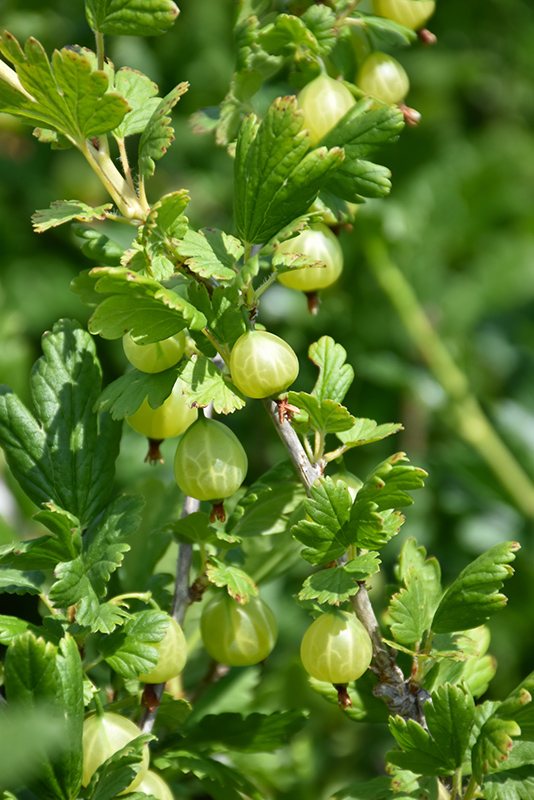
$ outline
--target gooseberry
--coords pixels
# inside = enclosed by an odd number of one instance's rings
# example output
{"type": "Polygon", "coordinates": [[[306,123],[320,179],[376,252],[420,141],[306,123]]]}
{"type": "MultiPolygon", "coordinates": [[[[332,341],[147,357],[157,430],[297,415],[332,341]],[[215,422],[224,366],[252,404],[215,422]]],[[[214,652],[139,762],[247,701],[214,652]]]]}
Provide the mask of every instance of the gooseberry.
{"type": "Polygon", "coordinates": [[[160,775],[151,770],[148,770],[142,782],[138,785],[136,791],[155,796],[159,800],[174,800],[174,796],[170,788],[160,775]]]}
{"type": "Polygon", "coordinates": [[[435,11],[435,0],[372,0],[372,8],[374,14],[390,19],[412,30],[418,30],[425,24],[435,11]]]}
{"type": "Polygon", "coordinates": [[[249,666],[263,661],[273,649],[277,635],[276,621],[271,609],[258,597],[251,597],[247,603],[241,604],[224,591],[219,593],[203,610],[200,623],[202,640],[209,655],[217,661],[230,666],[249,666]]]}
{"type": "Polygon", "coordinates": [[[123,338],[123,348],[129,362],[139,370],[148,373],[157,373],[173,366],[179,361],[184,353],[186,342],[185,332],[181,331],[174,336],[154,343],[141,345],[136,343],[128,332],[123,338]]]}
{"type": "Polygon", "coordinates": [[[357,679],[367,670],[372,658],[372,643],[367,631],[355,615],[336,609],[327,612],[315,619],[304,635],[301,645],[301,660],[306,671],[317,680],[334,684],[345,684],[357,679]]]}
{"type": "Polygon", "coordinates": [[[186,495],[201,500],[219,501],[232,495],[241,485],[246,475],[248,464],[246,453],[235,434],[223,423],[202,416],[189,427],[180,440],[176,452],[174,466],[175,477],[179,487],[186,495]]]}
{"type": "Polygon", "coordinates": [[[150,643],[158,652],[158,660],[155,666],[149,672],[138,676],[141,682],[156,684],[157,683],[163,683],[180,674],[185,666],[187,655],[187,647],[185,638],[182,629],[178,623],[174,618],[169,617],[169,624],[164,635],[163,639],[155,643],[150,643]]]}
{"type": "Polygon", "coordinates": [[[230,364],[230,369],[233,382],[242,393],[251,398],[263,398],[281,392],[294,382],[299,372],[299,363],[296,355],[292,349],[283,339],[266,331],[256,330],[243,333],[235,343],[231,353],[230,364]]]}
{"type": "Polygon", "coordinates": [[[328,287],[338,279],[343,269],[343,252],[338,239],[330,229],[322,223],[315,223],[292,239],[282,241],[278,247],[279,252],[304,254],[315,260],[323,262],[326,267],[307,267],[286,272],[278,276],[278,281],[288,287],[306,292],[312,292],[328,287]]]}
{"type": "MultiPolygon", "coordinates": [[[[99,766],[114,754],[140,735],[140,730],[131,720],[112,712],[106,712],[102,714],[94,714],[86,718],[83,725],[83,736],[82,740],[83,752],[83,766],[82,783],[84,787],[88,785],[92,776],[99,766]]],[[[148,747],[144,746],[140,770],[132,782],[121,794],[125,794],[136,788],[144,778],[147,772],[149,764],[149,756],[148,747]]]]}
{"type": "Polygon", "coordinates": [[[130,426],[135,430],[153,440],[161,440],[177,436],[182,433],[197,419],[198,413],[197,408],[190,408],[187,404],[183,392],[185,385],[182,380],[178,378],[169,397],[158,408],[153,409],[146,398],[136,412],[126,419],[130,426]]]}
{"type": "Polygon", "coordinates": [[[408,75],[400,63],[389,54],[378,52],[373,52],[363,62],[356,76],[356,83],[363,92],[389,105],[401,103],[408,92],[410,87],[408,75]]]}
{"type": "Polygon", "coordinates": [[[340,82],[326,75],[321,75],[306,85],[298,95],[298,105],[304,113],[303,128],[308,129],[310,133],[310,139],[312,146],[316,145],[339,121],[355,103],[355,99],[349,90],[340,82]]]}

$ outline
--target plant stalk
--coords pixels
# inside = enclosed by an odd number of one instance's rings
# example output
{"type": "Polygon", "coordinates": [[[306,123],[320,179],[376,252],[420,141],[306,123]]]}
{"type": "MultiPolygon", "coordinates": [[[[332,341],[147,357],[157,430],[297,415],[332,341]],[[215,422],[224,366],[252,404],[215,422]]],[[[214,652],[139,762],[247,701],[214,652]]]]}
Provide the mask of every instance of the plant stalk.
{"type": "Polygon", "coordinates": [[[366,252],[367,260],[379,284],[396,310],[407,333],[447,395],[455,418],[455,426],[459,435],[475,449],[505,489],[519,510],[529,518],[534,518],[534,484],[492,425],[470,388],[468,378],[457,365],[422,307],[412,288],[400,269],[391,259],[384,244],[378,238],[367,243],[366,252]]]}

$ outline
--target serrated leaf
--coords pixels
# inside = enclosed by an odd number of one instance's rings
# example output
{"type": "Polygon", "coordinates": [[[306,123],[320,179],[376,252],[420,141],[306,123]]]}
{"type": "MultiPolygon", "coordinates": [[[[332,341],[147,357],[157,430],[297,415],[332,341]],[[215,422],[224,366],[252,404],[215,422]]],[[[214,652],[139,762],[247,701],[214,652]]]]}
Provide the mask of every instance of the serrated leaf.
{"type": "Polygon", "coordinates": [[[302,130],[302,113],[297,110],[296,97],[285,97],[274,101],[261,124],[257,126],[253,117],[244,123],[240,131],[236,151],[234,179],[235,183],[234,204],[237,231],[241,239],[251,244],[264,244],[295,218],[305,213],[332,172],[338,168],[343,159],[343,152],[337,148],[330,150],[319,148],[309,152],[309,133],[302,130]]]}
{"type": "Polygon", "coordinates": [[[389,624],[396,640],[405,645],[414,645],[422,641],[425,633],[429,628],[435,606],[435,594],[428,595],[423,577],[413,567],[408,586],[402,589],[391,598],[388,613],[389,624]]]}
{"type": "Polygon", "coordinates": [[[488,776],[484,781],[484,795],[487,800],[530,800],[534,795],[534,765],[529,765],[518,769],[501,771],[488,776]]]}
{"type": "Polygon", "coordinates": [[[333,48],[336,42],[336,32],[334,29],[336,22],[336,17],[333,11],[322,4],[320,5],[312,5],[302,14],[301,19],[313,34],[317,43],[317,47],[318,53],[322,56],[327,55],[333,48]]]}
{"type": "Polygon", "coordinates": [[[155,725],[163,730],[176,730],[182,727],[191,713],[192,708],[189,702],[183,698],[174,698],[169,694],[164,692],[162,696],[155,725]]]}
{"type": "Polygon", "coordinates": [[[40,798],[76,797],[81,787],[82,771],[83,682],[83,676],[80,655],[75,641],[68,633],[58,648],[28,632],[15,639],[9,647],[6,655],[5,670],[6,695],[9,703],[19,708],[23,707],[30,711],[46,705],[50,707],[62,725],[62,736],[71,745],[67,751],[52,760],[43,757],[39,780],[32,786],[40,798]]]}
{"type": "Polygon", "coordinates": [[[319,604],[328,603],[332,605],[339,605],[355,594],[359,589],[358,581],[364,581],[379,570],[380,561],[376,553],[369,553],[358,556],[343,566],[331,567],[318,572],[308,577],[304,582],[303,586],[298,595],[300,600],[311,600],[316,599],[319,604]]]}
{"type": "Polygon", "coordinates": [[[5,645],[9,645],[16,637],[29,631],[33,633],[35,637],[44,636],[44,630],[29,622],[18,617],[5,615],[0,615],[0,644],[5,645]]]}
{"type": "Polygon", "coordinates": [[[374,503],[368,502],[364,503],[353,504],[350,520],[344,532],[346,541],[367,549],[379,549],[389,542],[391,538],[398,533],[405,520],[404,516],[398,511],[389,510],[382,512],[378,512],[374,503]]]}
{"type": "Polygon", "coordinates": [[[521,739],[534,742],[534,672],[533,672],[523,680],[516,689],[513,690],[499,708],[499,717],[514,719],[521,726],[521,739]]]}
{"type": "Polygon", "coordinates": [[[319,375],[311,394],[320,401],[329,399],[341,404],[354,378],[354,371],[351,365],[346,362],[347,353],[345,349],[328,336],[324,336],[310,346],[308,353],[310,360],[319,368],[319,375]]]}
{"type": "Polygon", "coordinates": [[[175,23],[180,10],[172,0],[85,0],[85,5],[87,20],[93,31],[109,35],[128,36],[156,36],[164,33],[175,23]]]}
{"type": "Polygon", "coordinates": [[[258,594],[258,588],[254,582],[247,573],[237,567],[224,563],[211,555],[206,567],[206,573],[211,583],[221,588],[225,586],[230,596],[242,603],[247,603],[251,596],[255,598],[258,594]]]}
{"type": "Polygon", "coordinates": [[[111,800],[118,794],[123,794],[142,768],[143,751],[146,746],[154,737],[148,733],[134,738],[124,747],[116,752],[99,767],[93,775],[85,794],[86,800],[111,800]]]}
{"type": "Polygon", "coordinates": [[[185,263],[188,269],[204,278],[213,278],[219,281],[232,281],[236,276],[236,263],[245,251],[242,245],[238,240],[222,231],[215,229],[205,228],[197,232],[189,230],[178,244],[177,251],[181,257],[185,259],[185,263]]]}
{"type": "Polygon", "coordinates": [[[213,800],[242,800],[244,794],[254,800],[262,800],[262,796],[251,782],[239,771],[217,760],[182,749],[172,752],[173,761],[181,772],[194,774],[208,791],[213,800]]]}
{"type": "Polygon", "coordinates": [[[306,50],[316,54],[320,53],[318,43],[314,35],[301,18],[288,14],[282,13],[277,16],[274,22],[267,25],[260,30],[258,37],[259,44],[265,51],[272,54],[283,53],[288,55],[296,50],[300,52],[306,50]]]}
{"type": "Polygon", "coordinates": [[[137,411],[146,398],[153,409],[157,408],[170,396],[178,374],[178,367],[173,367],[158,373],[145,373],[135,369],[131,370],[108,385],[99,396],[95,405],[99,412],[109,411],[113,419],[117,420],[129,417],[137,411]]]}
{"type": "Polygon", "coordinates": [[[150,118],[143,131],[139,145],[139,172],[142,178],[153,176],[155,169],[155,161],[160,159],[166,152],[174,138],[174,130],[170,124],[171,120],[168,114],[187,90],[190,85],[186,82],[181,82],[162,99],[150,118]]]}
{"type": "Polygon", "coordinates": [[[80,201],[74,200],[67,201],[58,201],[51,203],[49,209],[44,209],[36,211],[32,216],[32,222],[35,232],[40,233],[74,219],[84,222],[88,222],[94,220],[102,220],[106,218],[106,212],[112,208],[112,204],[109,203],[93,208],[80,201]]]}
{"type": "Polygon", "coordinates": [[[129,545],[123,540],[137,528],[143,500],[138,497],[120,496],[105,509],[102,516],[91,525],[84,536],[84,546],[82,554],[72,561],[60,563],[56,571],[56,582],[51,586],[49,597],[56,607],[66,608],[77,603],[76,621],[81,625],[89,625],[91,630],[109,633],[128,615],[119,607],[99,602],[106,594],[106,585],[111,575],[120,565],[125,554],[129,549],[129,545]]]}
{"type": "Polygon", "coordinates": [[[258,267],[253,266],[258,259],[252,259],[237,274],[231,287],[223,286],[216,288],[209,296],[205,286],[198,283],[190,283],[188,294],[191,301],[207,318],[209,330],[218,341],[231,345],[248,329],[240,308],[240,292],[245,286],[247,279],[251,279],[258,273],[258,267]]]}
{"type": "Polygon", "coordinates": [[[346,408],[339,403],[328,399],[320,400],[308,393],[290,391],[288,395],[288,403],[301,409],[304,413],[294,418],[293,424],[297,430],[315,430],[322,434],[333,433],[353,427],[354,419],[346,408]]]}
{"type": "Polygon", "coordinates": [[[258,482],[249,488],[244,497],[240,499],[226,526],[226,531],[231,533],[235,537],[244,538],[269,535],[281,533],[287,529],[288,521],[291,514],[300,504],[305,496],[302,486],[291,480],[282,482],[278,482],[270,486],[259,486],[258,482]]]}
{"type": "Polygon", "coordinates": [[[31,125],[56,131],[83,150],[87,139],[107,133],[120,124],[129,107],[125,99],[119,95],[108,91],[109,80],[105,71],[94,69],[90,58],[80,49],[70,47],[54,52],[51,65],[41,44],[33,38],[28,39],[23,51],[16,39],[6,31],[0,38],[0,51],[5,58],[13,63],[20,82],[20,89],[12,88],[17,85],[16,79],[9,84],[0,78],[0,110],[13,114],[31,125]]]}
{"type": "Polygon", "coordinates": [[[59,561],[69,560],[77,556],[81,547],[81,534],[79,522],[76,518],[51,504],[46,504],[49,508],[34,515],[35,519],[48,527],[56,535],[52,536],[47,535],[26,541],[0,547],[0,563],[22,570],[38,570],[55,567],[59,561]]]}
{"type": "Polygon", "coordinates": [[[0,566],[0,593],[17,594],[40,594],[45,578],[43,572],[33,571],[25,571],[4,566],[0,566]]]}
{"type": "Polygon", "coordinates": [[[513,745],[512,737],[518,737],[521,733],[521,727],[513,720],[501,719],[497,716],[492,716],[485,723],[482,728],[472,751],[472,762],[473,774],[478,783],[482,784],[484,775],[499,768],[508,758],[513,745]]]}
{"type": "Polygon", "coordinates": [[[196,543],[201,544],[217,541],[217,531],[210,526],[208,513],[197,511],[171,523],[171,528],[173,535],[179,542],[189,544],[196,543]]]}
{"type": "Polygon", "coordinates": [[[83,528],[98,514],[109,496],[113,482],[115,460],[118,453],[120,428],[108,418],[100,419],[91,411],[101,388],[101,369],[96,357],[94,341],[77,323],[62,319],[42,339],[44,356],[37,361],[31,376],[31,391],[37,414],[36,419],[6,387],[0,388],[0,441],[13,474],[27,495],[38,505],[50,502],[78,517],[83,528]]]}
{"type": "Polygon", "coordinates": [[[378,425],[374,420],[363,418],[355,418],[354,425],[350,429],[337,433],[337,438],[341,440],[347,449],[358,446],[375,442],[394,434],[403,429],[402,423],[389,423],[378,425]]]}
{"type": "MultiPolygon", "coordinates": [[[[163,287],[159,282],[131,271],[125,268],[101,267],[90,271],[89,276],[94,282],[94,290],[99,293],[109,295],[98,307],[90,319],[89,326],[92,333],[99,333],[105,338],[119,338],[129,331],[136,337],[136,341],[147,344],[171,337],[186,327],[195,330],[199,330],[206,326],[207,319],[193,305],[176,293],[163,287]]],[[[87,285],[85,280],[84,291],[87,285]]]]}
{"type": "Polygon", "coordinates": [[[375,16],[369,14],[361,17],[365,27],[370,29],[377,37],[392,45],[407,44],[411,44],[417,37],[417,33],[413,30],[385,17],[375,16]]]}
{"type": "Polygon", "coordinates": [[[195,725],[187,726],[183,732],[188,746],[203,745],[210,745],[248,753],[271,752],[287,744],[291,737],[301,730],[306,720],[306,715],[300,711],[291,710],[287,711],[279,711],[269,714],[252,713],[247,716],[237,713],[210,714],[204,717],[195,725]]]}
{"type": "Polygon", "coordinates": [[[497,545],[484,553],[464,569],[445,593],[435,613],[432,623],[432,630],[436,633],[446,633],[473,628],[487,621],[490,616],[506,604],[508,598],[499,592],[503,582],[513,574],[513,569],[509,565],[515,558],[515,553],[521,546],[515,542],[507,542],[497,545]]]}
{"type": "Polygon", "coordinates": [[[169,623],[169,616],[163,612],[152,610],[146,610],[138,613],[110,634],[101,638],[98,643],[98,648],[108,665],[118,674],[125,678],[137,679],[140,674],[148,673],[156,665],[158,658],[158,650],[150,644],[160,642],[163,638],[169,623]]]}
{"type": "Polygon", "coordinates": [[[414,490],[422,487],[424,479],[428,474],[420,468],[414,467],[408,464],[408,460],[404,453],[397,453],[379,464],[367,477],[357,496],[357,502],[372,502],[376,504],[377,510],[389,509],[411,505],[414,500],[407,494],[407,490],[414,490]]]}
{"type": "Polygon", "coordinates": [[[184,389],[184,394],[188,399],[189,406],[205,407],[212,402],[216,413],[228,414],[243,407],[245,403],[244,397],[235,386],[225,379],[218,367],[209,359],[202,355],[193,355],[181,370],[180,376],[186,385],[184,389]]]}
{"type": "Polygon", "coordinates": [[[395,106],[382,106],[373,110],[373,99],[365,98],[349,109],[343,118],[319,141],[318,146],[335,147],[342,147],[345,154],[345,159],[338,169],[331,175],[325,186],[325,190],[350,202],[358,202],[362,197],[382,197],[388,194],[390,189],[390,172],[387,168],[366,160],[366,157],[383,144],[396,141],[404,125],[404,121],[401,111],[395,106]]]}
{"type": "Polygon", "coordinates": [[[352,786],[349,786],[333,794],[331,800],[393,800],[391,785],[391,778],[384,776],[380,776],[369,781],[352,786]]]}
{"type": "Polygon", "coordinates": [[[130,110],[125,116],[121,124],[114,128],[113,135],[116,139],[123,139],[130,135],[142,133],[152,115],[160,103],[160,98],[156,97],[158,90],[158,86],[145,75],[129,67],[123,67],[115,73],[114,82],[114,88],[128,103],[130,110]]]}
{"type": "Polygon", "coordinates": [[[466,749],[468,745],[470,732],[474,721],[475,707],[472,697],[464,689],[447,684],[432,693],[431,701],[426,702],[424,708],[428,731],[415,721],[398,716],[390,718],[389,727],[402,751],[390,751],[386,757],[389,762],[418,774],[433,776],[449,775],[461,766],[466,749]]]}
{"type": "Polygon", "coordinates": [[[303,558],[315,565],[320,565],[333,561],[343,555],[348,546],[342,537],[342,530],[349,517],[352,501],[346,486],[342,483],[336,484],[329,478],[321,479],[320,485],[311,487],[311,498],[305,501],[305,507],[309,520],[303,519],[291,529],[292,536],[307,547],[302,553],[303,558]]]}

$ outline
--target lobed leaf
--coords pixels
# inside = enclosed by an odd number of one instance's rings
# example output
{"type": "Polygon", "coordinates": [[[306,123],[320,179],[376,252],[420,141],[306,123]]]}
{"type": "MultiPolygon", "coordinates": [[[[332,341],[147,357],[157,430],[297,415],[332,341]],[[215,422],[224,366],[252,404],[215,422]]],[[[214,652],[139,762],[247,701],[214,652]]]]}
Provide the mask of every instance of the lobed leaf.
{"type": "Polygon", "coordinates": [[[534,766],[533,764],[512,770],[504,770],[488,776],[484,781],[484,797],[488,800],[530,800],[534,795],[534,766]]]}
{"type": "Polygon", "coordinates": [[[443,596],[432,621],[432,630],[436,633],[446,633],[473,628],[483,623],[494,613],[506,604],[508,598],[499,592],[503,582],[513,574],[513,570],[509,565],[515,558],[515,553],[521,546],[515,542],[508,542],[497,545],[485,552],[463,570],[443,596]]]}
{"type": "Polygon", "coordinates": [[[111,800],[119,794],[124,794],[127,789],[141,769],[144,750],[148,742],[155,738],[150,734],[144,734],[133,739],[124,747],[116,752],[99,767],[93,775],[85,793],[86,800],[111,800]]]}
{"type": "Polygon", "coordinates": [[[123,67],[114,74],[114,88],[127,102],[130,108],[120,125],[116,126],[112,132],[115,139],[123,139],[130,135],[139,134],[143,132],[147,124],[160,102],[160,98],[156,97],[158,90],[158,86],[145,75],[129,67],[123,67]]]}
{"type": "Polygon", "coordinates": [[[179,375],[185,383],[184,393],[188,400],[190,406],[205,407],[213,401],[214,412],[228,414],[245,406],[245,400],[243,396],[235,386],[225,379],[219,368],[209,359],[202,355],[194,356],[187,360],[179,375]]]}
{"type": "Polygon", "coordinates": [[[85,7],[87,20],[93,31],[109,35],[122,36],[141,36],[146,37],[159,35],[165,33],[175,22],[179,14],[179,9],[172,0],[85,0],[85,7]]]}
{"type": "Polygon", "coordinates": [[[55,131],[83,150],[86,140],[109,132],[121,123],[129,108],[125,99],[119,95],[108,91],[109,78],[105,71],[94,69],[91,59],[80,48],[70,47],[54,52],[51,64],[40,42],[32,38],[27,40],[24,52],[15,38],[6,31],[0,37],[0,53],[15,66],[16,73],[10,84],[0,78],[0,110],[14,115],[32,125],[55,131]],[[14,88],[19,82],[20,88],[14,88]]]}
{"type": "Polygon", "coordinates": [[[303,558],[315,565],[325,564],[338,558],[345,552],[347,545],[342,533],[345,524],[349,517],[352,501],[346,486],[342,483],[336,484],[329,478],[322,478],[319,486],[311,486],[311,498],[305,501],[305,507],[309,520],[303,519],[291,529],[292,536],[307,547],[302,553],[303,558]]]}
{"type": "Polygon", "coordinates": [[[45,575],[37,571],[26,571],[6,566],[0,566],[0,593],[17,594],[40,594],[45,580],[45,575]]]}
{"type": "Polygon", "coordinates": [[[323,434],[334,433],[352,428],[354,420],[347,408],[330,399],[320,400],[308,393],[290,391],[288,395],[288,402],[305,413],[295,417],[293,423],[297,430],[314,430],[323,434]]]}
{"type": "Polygon", "coordinates": [[[114,421],[129,417],[137,411],[146,398],[150,406],[156,410],[170,395],[177,379],[179,368],[173,367],[158,373],[144,373],[134,368],[106,386],[97,399],[95,406],[99,412],[109,411],[114,421]]]}
{"type": "Polygon", "coordinates": [[[358,493],[357,502],[373,502],[378,510],[389,509],[411,505],[414,500],[407,494],[407,490],[414,490],[423,486],[423,481],[427,474],[424,470],[407,464],[408,460],[404,453],[397,453],[381,463],[368,475],[358,493]]]}
{"type": "Polygon", "coordinates": [[[478,783],[482,784],[485,775],[499,768],[508,758],[513,745],[512,737],[518,737],[521,733],[521,727],[513,720],[500,719],[498,715],[493,715],[483,725],[472,751],[472,767],[474,776],[478,783]]]}
{"type": "Polygon", "coordinates": [[[94,229],[76,223],[71,226],[71,231],[84,241],[81,247],[82,253],[94,261],[111,266],[119,266],[125,249],[107,236],[94,229]]]}
{"type": "Polygon", "coordinates": [[[226,587],[229,594],[240,603],[247,603],[251,596],[256,597],[258,594],[258,588],[252,579],[242,570],[229,564],[224,563],[212,556],[211,555],[206,567],[206,573],[210,582],[219,587],[226,587]]]}
{"type": "Polygon", "coordinates": [[[158,661],[158,650],[150,645],[159,642],[163,639],[169,623],[169,616],[163,612],[152,610],[145,610],[138,613],[108,635],[102,636],[98,643],[98,649],[110,667],[118,674],[125,678],[137,679],[140,674],[149,673],[158,661]]]}
{"type": "Polygon", "coordinates": [[[373,574],[379,570],[380,561],[375,553],[368,553],[356,557],[343,566],[330,567],[313,574],[306,579],[298,595],[299,599],[304,601],[316,599],[319,604],[327,603],[331,605],[338,605],[344,602],[350,597],[356,594],[359,589],[358,582],[367,580],[373,574]]]}
{"type": "Polygon", "coordinates": [[[305,213],[332,172],[338,168],[343,159],[343,152],[337,147],[329,151],[321,147],[309,152],[309,133],[302,130],[302,112],[298,111],[295,96],[275,99],[259,127],[253,115],[244,122],[239,134],[236,152],[234,178],[235,185],[234,204],[237,231],[241,239],[251,244],[264,244],[295,218],[305,213]]]}
{"type": "Polygon", "coordinates": [[[208,794],[216,800],[243,800],[243,794],[254,800],[262,800],[262,796],[251,782],[244,776],[242,771],[234,768],[222,762],[201,754],[190,752],[184,749],[179,749],[166,754],[172,756],[173,762],[181,772],[186,774],[191,773],[197,777],[208,794]]]}
{"type": "Polygon", "coordinates": [[[319,368],[319,374],[311,394],[320,401],[328,399],[338,403],[342,402],[354,378],[354,371],[351,365],[346,362],[347,353],[343,347],[328,336],[324,336],[310,346],[308,353],[310,360],[319,368]]]}
{"type": "Polygon", "coordinates": [[[403,429],[403,426],[399,423],[388,423],[379,425],[373,420],[362,418],[355,418],[355,422],[351,428],[337,433],[337,438],[341,440],[347,449],[358,446],[375,442],[394,434],[403,429]]]}
{"type": "Polygon", "coordinates": [[[197,745],[218,745],[230,750],[248,753],[271,752],[286,745],[292,736],[299,732],[305,724],[306,716],[303,712],[295,710],[279,711],[268,714],[252,713],[247,716],[237,713],[208,714],[195,724],[186,725],[183,732],[188,746],[193,747],[197,745]]]}
{"type": "Polygon", "coordinates": [[[41,233],[51,228],[75,219],[85,222],[93,220],[104,220],[108,211],[112,208],[112,204],[109,203],[93,208],[80,201],[74,200],[69,201],[58,201],[51,203],[49,209],[39,210],[32,215],[32,222],[34,229],[37,233],[41,233]]]}
{"type": "Polygon", "coordinates": [[[120,430],[110,419],[99,419],[92,410],[101,387],[101,372],[92,338],[75,322],[61,320],[42,339],[44,356],[37,361],[31,376],[31,391],[37,414],[36,419],[6,387],[0,388],[0,441],[13,474],[27,495],[38,505],[51,502],[77,517],[84,528],[101,510],[111,491],[116,457],[118,453],[120,430]]]}
{"type": "Polygon", "coordinates": [[[101,517],[93,522],[84,536],[83,551],[76,559],[59,564],[56,570],[56,581],[51,587],[49,597],[56,607],[66,608],[72,605],[78,604],[76,618],[80,625],[87,625],[94,631],[109,633],[128,616],[123,609],[108,603],[101,603],[101,599],[105,596],[107,583],[112,573],[120,566],[125,552],[129,551],[129,545],[123,540],[137,528],[143,500],[138,497],[120,496],[105,509],[101,517]]]}
{"type": "Polygon", "coordinates": [[[188,269],[204,278],[213,278],[219,281],[232,281],[236,275],[236,264],[244,251],[242,244],[238,240],[221,230],[205,228],[196,232],[189,229],[177,247],[177,252],[183,258],[188,269]]]}
{"type": "Polygon", "coordinates": [[[139,144],[139,154],[138,159],[140,176],[143,178],[153,176],[155,169],[155,161],[160,159],[166,152],[174,138],[174,129],[171,127],[169,113],[189,87],[188,82],[182,82],[169,92],[159,103],[143,130],[139,144]]]}
{"type": "Polygon", "coordinates": [[[414,645],[420,643],[430,626],[435,605],[435,599],[432,591],[428,594],[424,580],[413,568],[407,588],[403,588],[391,598],[388,613],[389,624],[396,640],[405,645],[414,645]]]}
{"type": "Polygon", "coordinates": [[[390,763],[419,774],[431,776],[449,775],[461,766],[469,741],[470,732],[474,721],[475,705],[471,695],[462,688],[446,684],[433,693],[431,701],[427,701],[424,708],[428,731],[415,721],[398,716],[390,718],[389,727],[402,751],[389,751],[386,758],[390,763]]]}

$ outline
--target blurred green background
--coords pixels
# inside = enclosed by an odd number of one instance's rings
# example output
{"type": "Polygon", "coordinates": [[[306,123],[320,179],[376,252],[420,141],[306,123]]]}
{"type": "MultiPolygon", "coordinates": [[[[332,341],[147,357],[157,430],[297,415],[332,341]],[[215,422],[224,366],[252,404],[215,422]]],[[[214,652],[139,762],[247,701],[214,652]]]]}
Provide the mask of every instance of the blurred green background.
{"type": "MultiPolygon", "coordinates": [[[[292,343],[301,360],[300,389],[310,391],[316,374],[305,358],[308,345],[326,333],[344,345],[357,375],[346,403],[353,414],[382,422],[401,421],[406,429],[395,437],[351,453],[346,466],[361,477],[380,460],[400,449],[429,472],[427,488],[416,496],[403,531],[384,552],[386,581],[404,539],[411,535],[440,559],[446,583],[472,558],[499,541],[517,539],[521,544],[515,578],[505,587],[510,599],[507,610],[492,621],[492,652],[500,663],[489,697],[503,697],[534,665],[532,613],[534,606],[534,550],[531,519],[525,519],[483,460],[457,435],[443,390],[429,372],[367,265],[362,244],[370,233],[379,231],[455,360],[467,375],[487,415],[533,481],[534,477],[534,8],[530,0],[440,0],[429,26],[439,38],[436,46],[397,49],[394,53],[409,73],[412,88],[406,102],[423,114],[420,126],[404,130],[399,143],[381,154],[393,173],[393,190],[388,200],[368,202],[358,213],[353,232],[340,232],[347,266],[338,285],[325,293],[319,315],[309,317],[304,297],[279,285],[270,290],[262,303],[260,321],[292,343]]],[[[28,374],[40,351],[40,335],[60,317],[88,318],[89,312],[69,290],[70,279],[89,264],[80,251],[80,241],[67,226],[38,235],[31,232],[30,215],[54,200],[77,198],[93,205],[107,201],[105,193],[77,151],[56,152],[37,142],[27,128],[0,114],[0,378],[30,403],[28,374]]],[[[218,104],[224,96],[233,71],[232,32],[233,0],[184,0],[176,27],[160,40],[109,39],[107,52],[117,67],[127,64],[148,73],[164,94],[183,79],[192,85],[175,110],[176,139],[149,186],[149,198],[182,186],[190,190],[189,218],[193,227],[220,227],[232,233],[232,161],[210,136],[193,135],[187,118],[200,107],[218,104]]],[[[295,702],[311,709],[311,723],[288,750],[252,760],[268,797],[317,800],[349,782],[376,774],[391,743],[382,725],[356,726],[307,689],[298,660],[298,642],[307,622],[290,597],[298,588],[299,574],[265,587],[272,603],[295,626],[277,648],[257,693],[251,676],[238,696],[242,707],[280,708],[295,702]]],[[[0,0],[0,25],[22,40],[33,34],[49,51],[72,43],[93,47],[80,0],[0,0]]],[[[279,445],[259,404],[251,403],[230,422],[250,453],[251,480],[282,456],[279,445]]],[[[0,491],[0,542],[35,533],[29,506],[4,468],[0,491]]],[[[128,429],[119,463],[119,482],[126,487],[147,478],[143,442],[128,429]]],[[[126,365],[120,342],[97,342],[107,381],[119,376],[126,365]]],[[[292,92],[282,73],[259,100],[292,92]]],[[[160,473],[170,483],[170,456],[160,473]]]]}

